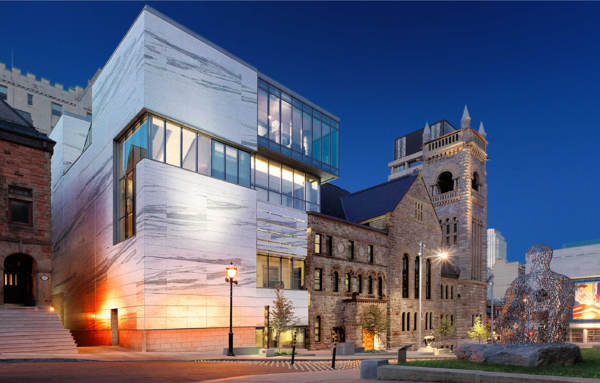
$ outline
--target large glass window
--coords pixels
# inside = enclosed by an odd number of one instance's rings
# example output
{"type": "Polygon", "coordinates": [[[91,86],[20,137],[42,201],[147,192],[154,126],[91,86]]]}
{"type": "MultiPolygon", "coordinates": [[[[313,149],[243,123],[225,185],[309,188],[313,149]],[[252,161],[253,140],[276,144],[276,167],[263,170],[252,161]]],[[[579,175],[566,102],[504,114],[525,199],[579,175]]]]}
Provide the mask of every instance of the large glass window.
{"type": "Polygon", "coordinates": [[[226,146],[226,164],[225,168],[226,172],[226,181],[233,183],[238,183],[238,150],[230,146],[226,146]]]}
{"type": "Polygon", "coordinates": [[[118,234],[117,239],[120,241],[133,236],[135,232],[135,165],[142,159],[148,157],[148,129],[146,116],[141,121],[137,122],[132,128],[125,133],[119,141],[117,154],[118,172],[118,196],[117,205],[118,217],[117,230],[118,234]]]}
{"type": "Polygon", "coordinates": [[[302,114],[301,110],[298,106],[294,105],[292,113],[292,119],[293,123],[292,128],[292,149],[297,152],[301,152],[302,150],[301,136],[302,132],[302,114]]]}
{"type": "Polygon", "coordinates": [[[198,160],[197,171],[202,174],[210,176],[211,174],[211,138],[201,135],[197,135],[198,153],[198,160]]]}
{"type": "Polygon", "coordinates": [[[408,255],[404,253],[402,263],[402,297],[404,298],[408,298],[409,296],[409,262],[408,255]]]}
{"type": "Polygon", "coordinates": [[[6,101],[7,99],[7,92],[8,94],[7,88],[6,86],[0,85],[0,100],[2,100],[6,101]]]}
{"type": "Polygon", "coordinates": [[[197,161],[197,134],[187,129],[182,129],[182,167],[189,170],[196,171],[197,161]]]}
{"type": "Polygon", "coordinates": [[[303,152],[304,156],[311,157],[312,150],[312,115],[304,110],[303,115],[303,132],[302,130],[303,138],[303,152]]]}
{"type": "Polygon", "coordinates": [[[331,134],[331,163],[332,167],[337,168],[335,169],[339,168],[339,133],[337,129],[333,128],[332,127],[331,134]]]}
{"type": "Polygon", "coordinates": [[[319,197],[320,181],[317,177],[308,176],[304,173],[282,165],[275,161],[269,160],[256,154],[254,162],[254,184],[257,191],[257,198],[260,200],[295,208],[301,210],[309,209],[313,211],[320,211],[320,202],[319,197]]]}
{"type": "Polygon", "coordinates": [[[321,160],[321,121],[315,117],[314,119],[313,117],[313,131],[312,152],[312,157],[317,160],[321,160]]]}
{"type": "Polygon", "coordinates": [[[339,122],[331,118],[289,94],[259,79],[258,100],[258,128],[259,144],[326,171],[338,175],[339,161],[339,122]]]}
{"type": "Polygon", "coordinates": [[[324,123],[322,125],[322,138],[321,142],[322,146],[322,154],[321,158],[323,162],[329,165],[331,163],[330,158],[330,126],[324,123]]]}
{"type": "Polygon", "coordinates": [[[291,148],[292,130],[292,108],[289,103],[282,99],[281,102],[281,144],[286,147],[291,148]]]}
{"type": "Polygon", "coordinates": [[[262,137],[266,137],[268,132],[268,108],[267,104],[268,102],[268,92],[262,89],[259,89],[258,94],[258,135],[262,137]]]}
{"type": "Polygon", "coordinates": [[[415,271],[414,272],[415,275],[414,280],[414,298],[419,298],[420,283],[419,276],[419,272],[420,266],[419,262],[419,258],[418,255],[415,259],[414,266],[415,271]]]}
{"type": "Polygon", "coordinates": [[[300,259],[296,259],[289,257],[284,257],[269,255],[257,254],[256,275],[257,287],[265,288],[296,289],[304,289],[304,260],[300,259]]]}
{"type": "Polygon", "coordinates": [[[251,158],[250,154],[244,151],[238,151],[239,157],[239,179],[238,183],[243,186],[250,187],[251,183],[251,158]]]}
{"type": "Polygon", "coordinates": [[[177,166],[181,166],[181,128],[178,126],[170,122],[166,122],[166,163],[177,166]]]}
{"type": "Polygon", "coordinates": [[[280,110],[279,99],[276,95],[270,94],[269,97],[269,133],[269,139],[274,142],[280,143],[280,121],[281,123],[280,114],[280,110]]]}
{"type": "Polygon", "coordinates": [[[212,168],[211,175],[216,178],[225,179],[225,145],[219,142],[212,140],[212,156],[211,154],[212,161],[212,168]]]}
{"type": "Polygon", "coordinates": [[[150,132],[150,141],[151,149],[152,153],[151,158],[158,161],[163,162],[165,161],[164,157],[165,149],[164,145],[165,141],[164,139],[165,135],[165,121],[156,117],[152,117],[152,122],[150,132]]]}

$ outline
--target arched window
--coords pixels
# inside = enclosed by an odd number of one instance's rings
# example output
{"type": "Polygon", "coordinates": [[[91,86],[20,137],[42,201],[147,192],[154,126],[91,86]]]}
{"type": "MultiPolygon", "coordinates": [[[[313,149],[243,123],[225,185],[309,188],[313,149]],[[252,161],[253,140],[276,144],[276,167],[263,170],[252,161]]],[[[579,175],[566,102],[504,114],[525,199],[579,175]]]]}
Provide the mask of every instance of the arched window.
{"type": "Polygon", "coordinates": [[[446,286],[445,293],[445,298],[447,299],[449,298],[448,293],[448,286],[446,286]]]}
{"type": "Polygon", "coordinates": [[[478,191],[479,191],[479,176],[477,172],[474,172],[472,177],[471,184],[473,190],[478,191]]]}
{"type": "Polygon", "coordinates": [[[369,295],[373,294],[373,280],[372,276],[369,276],[368,279],[368,293],[369,295]]]}
{"type": "Polygon", "coordinates": [[[404,254],[403,256],[402,273],[402,297],[404,298],[408,298],[409,296],[409,261],[408,254],[404,254]]]}
{"type": "Polygon", "coordinates": [[[339,275],[337,271],[336,270],[333,274],[333,281],[332,279],[333,290],[334,292],[338,292],[339,290],[339,275]]]}
{"type": "Polygon", "coordinates": [[[351,292],[351,277],[350,273],[346,273],[345,278],[345,290],[347,293],[351,292]]]}
{"type": "Polygon", "coordinates": [[[432,319],[433,313],[430,313],[429,316],[429,329],[432,329],[432,319]]]}
{"type": "Polygon", "coordinates": [[[411,321],[410,317],[410,313],[407,312],[406,314],[406,318],[407,324],[406,331],[410,331],[410,321],[411,321]]]}
{"type": "Polygon", "coordinates": [[[419,288],[420,284],[419,277],[419,267],[420,267],[419,263],[419,259],[418,255],[415,259],[414,267],[415,271],[414,284],[414,298],[419,298],[419,288]]]}
{"type": "Polygon", "coordinates": [[[358,275],[357,279],[358,283],[358,293],[361,294],[362,294],[363,290],[362,281],[362,275],[358,275]]]}
{"type": "Polygon", "coordinates": [[[440,299],[444,299],[444,288],[443,284],[440,284],[440,299]]]}
{"type": "Polygon", "coordinates": [[[426,299],[431,299],[431,260],[427,258],[426,263],[426,299]]]}
{"type": "Polygon", "coordinates": [[[426,311],[425,316],[425,330],[429,329],[428,328],[428,315],[429,315],[426,311]]]}
{"type": "Polygon", "coordinates": [[[414,314],[413,329],[414,330],[418,329],[417,328],[417,313],[415,312],[414,314]]]}
{"type": "Polygon", "coordinates": [[[383,297],[383,281],[382,277],[378,277],[378,297],[381,298],[383,297]]]}
{"type": "Polygon", "coordinates": [[[452,285],[451,288],[451,299],[454,299],[454,290],[452,285]]]}
{"type": "Polygon", "coordinates": [[[314,338],[315,342],[320,342],[321,340],[321,318],[320,316],[316,316],[314,324],[314,338]]]}
{"type": "Polygon", "coordinates": [[[446,171],[441,173],[438,177],[437,183],[437,187],[440,194],[452,191],[454,190],[454,181],[452,173],[448,171],[446,171]]]}
{"type": "Polygon", "coordinates": [[[405,317],[406,315],[405,314],[407,313],[403,312],[402,315],[402,331],[405,331],[405,317]]]}

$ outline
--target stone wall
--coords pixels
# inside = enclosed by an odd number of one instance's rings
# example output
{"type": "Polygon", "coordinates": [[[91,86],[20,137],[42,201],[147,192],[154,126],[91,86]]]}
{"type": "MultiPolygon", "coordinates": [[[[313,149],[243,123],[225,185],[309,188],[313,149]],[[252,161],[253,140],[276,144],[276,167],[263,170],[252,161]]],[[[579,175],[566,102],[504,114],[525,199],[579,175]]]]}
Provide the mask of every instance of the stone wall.
{"type": "MultiPolygon", "coordinates": [[[[37,305],[51,305],[51,256],[52,252],[51,241],[50,161],[51,152],[40,150],[6,141],[0,140],[0,209],[3,213],[0,217],[0,276],[3,276],[5,258],[16,253],[27,254],[36,261],[34,279],[34,298],[37,305]],[[33,222],[31,226],[8,223],[8,186],[16,186],[31,189],[33,194],[32,218],[33,222]],[[42,281],[41,277],[48,278],[42,281]]],[[[4,304],[3,285],[3,279],[0,285],[0,304],[4,304]]]]}
{"type": "Polygon", "coordinates": [[[308,216],[308,253],[306,265],[306,271],[309,293],[309,324],[306,334],[306,346],[310,349],[331,348],[331,332],[333,328],[343,326],[346,331],[346,341],[355,343],[357,347],[362,346],[362,332],[355,330],[357,317],[345,314],[346,310],[356,312],[347,301],[351,300],[353,292],[357,293],[363,305],[370,302],[377,304],[387,301],[387,287],[382,298],[377,297],[377,281],[380,276],[387,285],[387,260],[388,256],[387,241],[387,236],[385,232],[324,215],[310,212],[308,216]],[[314,284],[314,271],[317,267],[323,270],[322,287],[321,291],[316,290],[314,284]],[[314,323],[317,316],[321,317],[321,340],[316,343],[314,323]],[[320,234],[322,238],[322,254],[315,254],[315,234],[320,234]],[[332,238],[332,255],[325,254],[325,238],[329,234],[332,238]],[[350,273],[352,277],[352,292],[345,292],[345,273],[350,273]],[[348,248],[350,239],[354,241],[355,256],[353,260],[348,260],[348,248]],[[333,278],[334,272],[338,272],[339,279],[337,292],[333,291],[333,278]],[[372,264],[368,262],[368,244],[373,246],[374,260],[372,264]],[[369,275],[373,280],[372,294],[368,293],[368,281],[369,275]],[[362,293],[358,293],[358,276],[362,276],[362,293]]]}

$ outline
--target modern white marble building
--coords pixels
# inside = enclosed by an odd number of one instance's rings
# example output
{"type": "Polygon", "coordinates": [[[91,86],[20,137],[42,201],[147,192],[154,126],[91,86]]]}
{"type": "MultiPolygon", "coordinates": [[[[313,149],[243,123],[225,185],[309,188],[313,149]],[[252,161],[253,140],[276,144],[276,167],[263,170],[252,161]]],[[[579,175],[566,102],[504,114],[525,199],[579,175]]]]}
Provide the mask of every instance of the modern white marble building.
{"type": "Polygon", "coordinates": [[[54,255],[53,300],[67,328],[71,329],[80,345],[115,344],[146,351],[165,350],[218,351],[226,347],[229,321],[229,289],[224,279],[226,266],[232,261],[239,269],[239,283],[233,290],[233,322],[236,346],[256,346],[265,322],[265,305],[271,305],[278,286],[295,303],[298,328],[307,325],[308,294],[305,288],[304,261],[307,251],[307,210],[319,210],[319,185],[339,176],[339,119],[268,77],[250,65],[151,8],[145,6],[93,84],[92,120],[65,114],[50,136],[57,142],[52,164],[52,210],[54,255]]]}

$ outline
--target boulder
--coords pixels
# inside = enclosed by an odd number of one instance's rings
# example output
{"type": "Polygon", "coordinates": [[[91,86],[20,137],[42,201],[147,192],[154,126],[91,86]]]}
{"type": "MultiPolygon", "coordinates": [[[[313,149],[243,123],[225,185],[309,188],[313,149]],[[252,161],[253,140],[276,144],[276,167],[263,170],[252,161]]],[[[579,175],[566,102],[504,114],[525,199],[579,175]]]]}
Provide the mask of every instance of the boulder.
{"type": "Polygon", "coordinates": [[[470,361],[482,363],[490,363],[510,365],[534,367],[543,366],[569,366],[582,361],[581,353],[579,347],[573,344],[466,344],[458,347],[455,352],[457,358],[470,361]]]}

